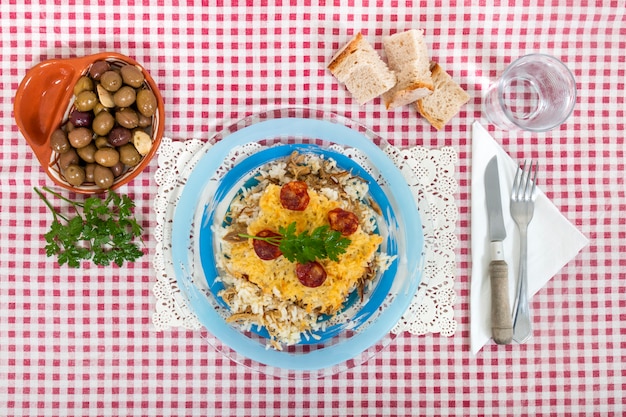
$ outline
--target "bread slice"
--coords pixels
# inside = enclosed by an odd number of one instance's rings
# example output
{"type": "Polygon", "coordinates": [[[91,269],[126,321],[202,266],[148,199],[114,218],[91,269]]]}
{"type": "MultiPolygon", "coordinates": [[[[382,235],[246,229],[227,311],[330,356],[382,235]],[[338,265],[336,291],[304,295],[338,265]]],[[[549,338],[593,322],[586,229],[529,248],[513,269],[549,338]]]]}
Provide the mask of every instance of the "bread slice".
{"type": "Polygon", "coordinates": [[[430,61],[427,48],[422,30],[413,29],[382,38],[389,66],[397,75],[397,84],[382,96],[387,109],[403,106],[430,95],[434,87],[430,69],[430,61]]]}
{"type": "Polygon", "coordinates": [[[396,72],[397,80],[397,84],[390,90],[383,94],[383,100],[387,109],[391,109],[412,103],[431,94],[434,88],[431,76],[429,70],[427,80],[424,78],[426,74],[422,72],[420,66],[414,61],[406,64],[404,69],[396,72]]]}
{"type": "Polygon", "coordinates": [[[337,52],[328,65],[330,72],[337,78],[339,82],[344,83],[347,89],[361,105],[379,96],[393,87],[396,83],[396,76],[387,66],[374,49],[361,34],[357,33],[346,45],[337,52]]]}
{"type": "Polygon", "coordinates": [[[438,130],[442,129],[448,122],[451,118],[457,114],[462,106],[469,101],[470,97],[452,78],[438,63],[433,62],[431,66],[432,77],[434,82],[434,90],[432,94],[417,101],[416,106],[419,113],[433,126],[438,130]]]}

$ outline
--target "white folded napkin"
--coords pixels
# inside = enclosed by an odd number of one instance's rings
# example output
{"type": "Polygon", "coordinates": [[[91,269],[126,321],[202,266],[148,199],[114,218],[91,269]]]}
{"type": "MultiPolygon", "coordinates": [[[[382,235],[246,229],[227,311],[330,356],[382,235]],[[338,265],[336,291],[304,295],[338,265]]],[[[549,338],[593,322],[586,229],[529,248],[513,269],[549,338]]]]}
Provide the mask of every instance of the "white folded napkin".
{"type": "MultiPolygon", "coordinates": [[[[509,267],[509,295],[512,308],[518,273],[519,251],[519,233],[509,211],[510,193],[518,164],[500,146],[477,120],[473,124],[472,147],[471,211],[471,243],[472,271],[470,297],[471,331],[471,350],[474,355],[491,339],[491,291],[488,273],[489,257],[489,243],[484,181],[485,168],[492,157],[497,154],[502,200],[502,207],[507,236],[504,242],[505,257],[509,267]]],[[[559,211],[538,187],[534,215],[528,229],[528,284],[530,297],[543,286],[588,243],[588,239],[577,230],[559,211]]],[[[539,165],[538,183],[541,184],[542,171],[539,165]]]]}

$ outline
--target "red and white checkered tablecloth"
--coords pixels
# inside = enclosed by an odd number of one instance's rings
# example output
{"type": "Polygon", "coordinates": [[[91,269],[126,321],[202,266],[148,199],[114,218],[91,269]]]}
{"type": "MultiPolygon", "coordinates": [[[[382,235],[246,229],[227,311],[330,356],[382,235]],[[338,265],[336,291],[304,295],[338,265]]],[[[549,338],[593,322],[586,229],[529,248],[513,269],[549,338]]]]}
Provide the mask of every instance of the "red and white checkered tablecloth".
{"type": "MultiPolygon", "coordinates": [[[[176,1],[96,0],[78,1],[10,0],[0,4],[0,263],[0,415],[20,416],[119,415],[534,415],[623,415],[626,411],[626,310],[626,192],[624,180],[624,151],[626,60],[626,5],[624,1],[522,0],[409,1],[176,1]],[[16,128],[12,108],[14,94],[27,69],[46,58],[84,55],[111,49],[133,57],[152,72],[166,103],[166,136],[177,138],[206,138],[245,115],[280,106],[309,106],[335,112],[364,123],[396,145],[454,146],[459,156],[457,204],[459,208],[455,315],[459,325],[454,337],[402,335],[374,359],[347,372],[320,380],[283,380],[259,374],[226,359],[204,340],[202,331],[156,331],[152,325],[154,271],[149,254],[127,267],[67,269],[45,255],[43,237],[52,219],[32,190],[49,182],[16,128]],[[470,204],[471,122],[481,118],[481,95],[512,59],[529,52],[545,52],[561,58],[575,74],[580,94],[574,114],[562,128],[543,134],[490,132],[515,159],[536,158],[541,166],[540,185],[559,209],[590,239],[590,244],[532,299],[534,338],[524,345],[487,346],[474,358],[469,349],[470,204]],[[473,97],[443,131],[435,131],[409,107],[388,112],[378,99],[360,107],[324,68],[329,58],[358,30],[379,50],[384,35],[411,28],[424,28],[431,53],[473,97]]],[[[147,171],[122,190],[134,197],[143,224],[147,251],[154,252],[152,201],[156,192],[154,160],[147,171]]]]}

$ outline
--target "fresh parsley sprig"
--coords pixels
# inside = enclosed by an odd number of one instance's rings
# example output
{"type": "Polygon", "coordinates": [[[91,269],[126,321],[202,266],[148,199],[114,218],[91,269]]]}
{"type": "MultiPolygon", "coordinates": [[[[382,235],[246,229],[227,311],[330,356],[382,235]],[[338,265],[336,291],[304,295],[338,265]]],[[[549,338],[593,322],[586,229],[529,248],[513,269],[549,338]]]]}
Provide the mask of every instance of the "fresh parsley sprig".
{"type": "Polygon", "coordinates": [[[53,214],[53,221],[49,230],[45,235],[46,244],[45,248],[47,257],[56,255],[59,265],[67,264],[71,267],[78,268],[82,260],[92,260],[96,265],[107,266],[113,262],[121,267],[125,261],[133,262],[144,254],[138,244],[134,243],[134,239],[140,237],[143,229],[133,215],[134,202],[126,195],[119,195],[110,190],[104,200],[95,196],[89,197],[83,202],[73,201],[46,187],[42,189],[69,204],[76,214],[72,217],[67,216],[56,210],[41,190],[34,188],[36,192],[53,214]]]}
{"type": "Polygon", "coordinates": [[[262,240],[279,247],[283,255],[291,262],[296,262],[303,264],[317,260],[322,260],[327,258],[335,262],[339,260],[338,256],[346,252],[347,247],[351,244],[351,240],[345,237],[338,231],[333,230],[327,225],[318,226],[312,232],[304,231],[300,233],[296,233],[296,223],[294,222],[285,227],[279,227],[279,236],[261,237],[244,234],[239,234],[240,237],[262,240]]]}

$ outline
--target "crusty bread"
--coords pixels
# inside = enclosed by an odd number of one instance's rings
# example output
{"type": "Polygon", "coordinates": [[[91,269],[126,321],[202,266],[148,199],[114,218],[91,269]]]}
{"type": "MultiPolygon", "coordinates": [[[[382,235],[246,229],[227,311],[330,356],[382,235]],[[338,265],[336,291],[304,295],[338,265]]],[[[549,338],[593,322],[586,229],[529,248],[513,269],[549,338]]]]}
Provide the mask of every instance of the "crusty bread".
{"type": "Polygon", "coordinates": [[[344,83],[348,90],[361,105],[391,89],[396,83],[396,76],[387,66],[374,49],[361,34],[357,33],[346,45],[337,52],[328,65],[330,72],[337,78],[339,82],[344,83]]]}
{"type": "Polygon", "coordinates": [[[432,94],[416,102],[416,108],[421,115],[428,120],[430,124],[438,130],[442,129],[445,125],[453,116],[457,114],[462,106],[469,101],[470,97],[451,77],[438,63],[433,62],[431,66],[432,77],[434,82],[434,90],[432,94]]]}
{"type": "Polygon", "coordinates": [[[422,30],[413,29],[382,38],[389,66],[395,73],[397,77],[397,84],[382,96],[387,109],[403,106],[430,95],[434,87],[430,69],[430,61],[422,30]]]}
{"type": "Polygon", "coordinates": [[[387,109],[391,109],[402,106],[407,105],[431,94],[434,88],[433,82],[429,70],[427,74],[422,72],[418,65],[414,61],[405,64],[405,68],[396,72],[397,80],[397,84],[390,90],[383,94],[383,100],[387,109]],[[427,75],[428,78],[423,78],[427,75]]]}

